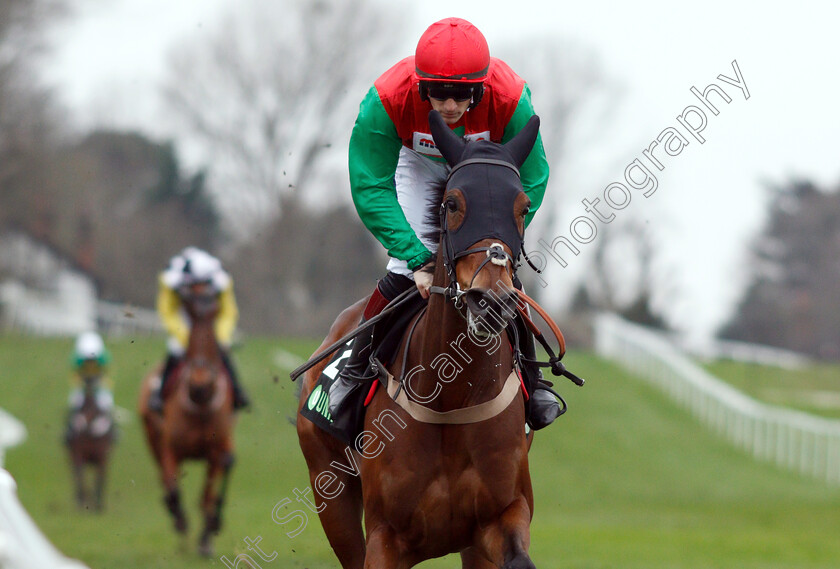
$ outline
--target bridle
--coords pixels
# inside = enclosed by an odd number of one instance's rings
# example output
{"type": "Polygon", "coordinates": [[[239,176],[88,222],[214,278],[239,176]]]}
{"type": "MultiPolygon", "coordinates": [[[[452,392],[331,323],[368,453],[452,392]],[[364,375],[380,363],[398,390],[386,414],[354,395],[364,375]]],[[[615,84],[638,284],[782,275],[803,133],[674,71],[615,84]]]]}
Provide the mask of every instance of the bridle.
{"type": "MultiPolygon", "coordinates": [[[[475,270],[470,280],[469,289],[481,270],[489,263],[501,266],[507,266],[512,280],[515,276],[516,271],[520,265],[519,261],[506,251],[501,243],[495,242],[488,246],[468,248],[460,250],[456,250],[452,235],[446,224],[447,204],[445,200],[440,206],[439,214],[441,241],[441,256],[449,282],[445,287],[431,286],[430,293],[436,294],[443,294],[447,300],[453,300],[457,309],[462,307],[461,297],[466,291],[461,290],[457,279],[455,266],[458,259],[477,253],[485,252],[486,257],[475,270]]],[[[453,175],[464,166],[477,164],[501,166],[508,168],[514,172],[519,179],[520,173],[517,167],[507,161],[488,158],[472,158],[463,161],[454,166],[449,173],[446,181],[447,187],[453,175]]],[[[522,237],[518,235],[519,241],[514,249],[522,251],[522,237]]]]}

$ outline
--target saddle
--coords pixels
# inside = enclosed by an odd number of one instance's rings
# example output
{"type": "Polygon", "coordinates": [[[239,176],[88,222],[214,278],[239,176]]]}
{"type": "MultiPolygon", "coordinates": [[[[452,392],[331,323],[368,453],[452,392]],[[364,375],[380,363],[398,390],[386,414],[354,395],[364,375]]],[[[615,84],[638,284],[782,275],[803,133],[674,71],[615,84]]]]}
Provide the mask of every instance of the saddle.
{"type": "Polygon", "coordinates": [[[427,305],[427,300],[415,295],[406,300],[395,310],[374,325],[368,368],[362,376],[367,379],[353,382],[339,381],[339,373],[350,358],[355,339],[348,342],[337,351],[321,374],[300,413],[324,431],[351,446],[362,429],[364,420],[367,394],[371,391],[372,384],[379,379],[379,370],[372,369],[372,362],[376,360],[386,366],[395,361],[404,333],[411,322],[427,305]],[[330,412],[331,407],[336,413],[330,412]]]}

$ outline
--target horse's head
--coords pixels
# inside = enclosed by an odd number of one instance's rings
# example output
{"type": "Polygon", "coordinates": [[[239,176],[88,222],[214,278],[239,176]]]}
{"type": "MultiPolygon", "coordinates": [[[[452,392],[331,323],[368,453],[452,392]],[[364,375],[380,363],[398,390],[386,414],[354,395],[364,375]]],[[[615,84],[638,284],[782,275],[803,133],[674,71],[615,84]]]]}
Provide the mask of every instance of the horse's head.
{"type": "Polygon", "coordinates": [[[182,372],[187,379],[188,395],[190,400],[197,405],[204,405],[210,402],[213,398],[216,392],[217,377],[220,372],[220,367],[217,363],[201,356],[200,358],[190,359],[186,362],[182,372]]]}
{"type": "Polygon", "coordinates": [[[178,291],[184,308],[192,322],[213,320],[219,311],[219,294],[211,282],[199,281],[184,286],[178,291]]]}
{"type": "Polygon", "coordinates": [[[449,280],[449,287],[459,290],[458,299],[467,306],[468,322],[473,332],[480,335],[499,334],[516,314],[513,279],[524,237],[525,220],[531,202],[524,192],[518,170],[529,154],[538,134],[539,120],[535,115],[516,136],[504,145],[483,141],[467,143],[450,130],[437,112],[432,111],[429,116],[430,128],[437,147],[452,168],[448,178],[439,211],[441,236],[440,252],[449,280]]]}
{"type": "Polygon", "coordinates": [[[216,391],[216,381],[222,367],[219,350],[214,330],[214,320],[220,309],[219,291],[209,281],[195,281],[181,288],[179,294],[184,308],[192,323],[190,338],[186,351],[184,364],[180,373],[186,380],[190,400],[197,405],[208,404],[213,398],[216,391]]]}

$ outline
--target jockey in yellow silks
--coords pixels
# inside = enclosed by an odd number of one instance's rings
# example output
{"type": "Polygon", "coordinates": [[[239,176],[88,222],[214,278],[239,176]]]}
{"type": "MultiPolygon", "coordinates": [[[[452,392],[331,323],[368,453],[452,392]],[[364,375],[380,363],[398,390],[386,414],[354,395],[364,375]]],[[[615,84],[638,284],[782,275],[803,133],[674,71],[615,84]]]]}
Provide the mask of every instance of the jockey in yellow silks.
{"type": "Polygon", "coordinates": [[[166,269],[160,273],[158,280],[157,310],[162,323],[169,336],[167,344],[167,356],[161,376],[161,387],[149,403],[156,410],[163,406],[159,393],[166,393],[164,386],[182,359],[189,339],[191,323],[183,307],[183,293],[190,285],[198,283],[209,283],[218,294],[219,310],[214,323],[214,331],[222,353],[222,359],[232,383],[234,394],[234,408],[239,409],[249,406],[249,401],[240,384],[229,354],[230,348],[239,317],[239,313],[233,290],[233,280],[223,268],[220,261],[209,253],[195,247],[187,247],[171,259],[166,269]]]}

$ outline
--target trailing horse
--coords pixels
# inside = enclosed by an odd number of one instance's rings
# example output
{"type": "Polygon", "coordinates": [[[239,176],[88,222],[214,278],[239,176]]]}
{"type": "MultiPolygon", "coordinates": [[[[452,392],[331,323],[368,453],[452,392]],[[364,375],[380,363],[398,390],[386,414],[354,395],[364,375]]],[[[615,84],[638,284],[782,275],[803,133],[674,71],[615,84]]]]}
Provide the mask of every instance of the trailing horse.
{"type": "Polygon", "coordinates": [[[212,555],[211,538],[221,529],[221,515],[229,477],[234,461],[233,432],[235,421],[231,383],[225,372],[220,348],[217,343],[213,328],[214,317],[219,308],[217,296],[207,283],[192,284],[184,305],[192,323],[189,340],[183,360],[168,383],[161,414],[149,408],[149,398],[160,382],[159,370],[152,373],[144,380],[139,399],[139,412],[143,420],[147,441],[158,466],[165,493],[164,502],[173,519],[176,531],[184,535],[187,530],[187,519],[181,504],[179,481],[181,463],[186,460],[198,460],[207,462],[207,472],[201,504],[205,523],[199,541],[199,553],[206,556],[212,555]]]}
{"type": "Polygon", "coordinates": [[[67,427],[66,440],[73,473],[76,503],[79,508],[92,508],[96,511],[102,511],[104,507],[104,492],[108,465],[111,451],[115,440],[116,430],[112,412],[103,408],[98,402],[101,376],[83,377],[82,404],[69,414],[67,427]],[[94,475],[92,488],[88,488],[85,478],[87,467],[91,467],[94,475]]]}
{"type": "MultiPolygon", "coordinates": [[[[435,112],[430,113],[430,124],[436,145],[452,167],[445,191],[433,205],[433,213],[440,222],[440,238],[431,296],[426,309],[409,324],[394,360],[380,370],[381,384],[369,400],[362,431],[351,448],[298,414],[297,425],[300,445],[307,462],[320,520],[330,543],[344,569],[406,569],[428,559],[459,551],[464,569],[534,569],[528,554],[533,498],[528,462],[529,437],[525,428],[525,393],[521,386],[513,321],[526,310],[514,286],[515,263],[520,253],[529,203],[517,172],[535,143],[539,122],[535,116],[516,137],[504,145],[483,141],[467,144],[455,135],[435,112]]],[[[316,354],[328,351],[359,322],[365,299],[342,312],[316,354]]],[[[307,371],[302,388],[299,411],[307,401],[327,361],[307,371]]]]}

